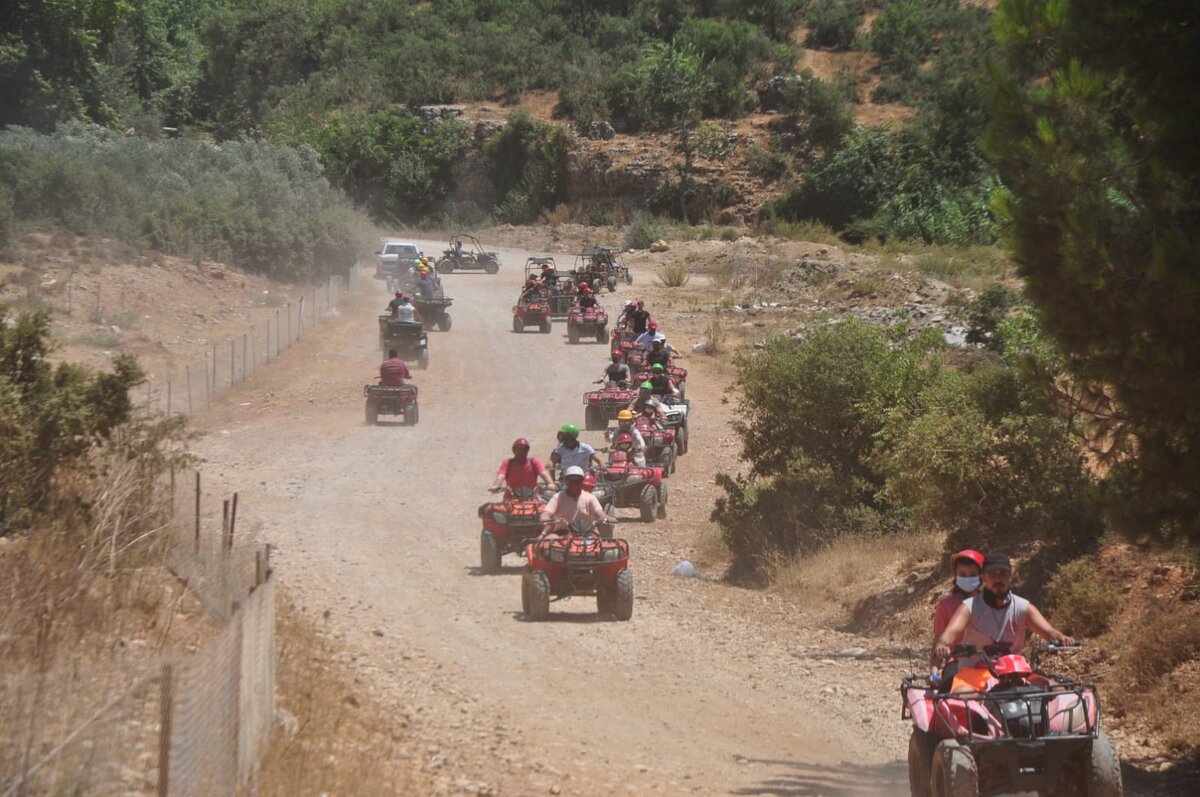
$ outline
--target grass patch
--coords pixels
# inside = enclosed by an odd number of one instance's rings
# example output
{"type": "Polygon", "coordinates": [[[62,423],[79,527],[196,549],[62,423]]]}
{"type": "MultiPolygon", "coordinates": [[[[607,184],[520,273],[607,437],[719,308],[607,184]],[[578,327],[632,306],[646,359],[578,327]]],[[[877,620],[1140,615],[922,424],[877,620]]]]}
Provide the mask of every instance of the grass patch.
{"type": "Polygon", "coordinates": [[[734,273],[734,268],[732,262],[725,260],[713,264],[708,273],[713,287],[724,289],[728,287],[732,284],[734,273]]]}
{"type": "Polygon", "coordinates": [[[676,263],[664,266],[658,270],[657,275],[659,280],[663,286],[670,288],[677,288],[685,286],[690,280],[690,276],[687,272],[683,264],[676,263]]]}
{"type": "Polygon", "coordinates": [[[120,337],[109,329],[93,329],[82,334],[76,339],[78,343],[99,348],[110,349],[117,347],[120,343],[120,337]]]}
{"type": "Polygon", "coordinates": [[[879,591],[882,580],[912,569],[917,563],[940,558],[943,544],[942,535],[927,533],[914,533],[872,537],[854,536],[841,537],[813,554],[800,557],[777,557],[768,564],[767,572],[772,588],[810,609],[848,611],[862,600],[879,591]]]}
{"type": "Polygon", "coordinates": [[[833,229],[823,223],[812,221],[789,221],[771,217],[766,220],[763,225],[763,231],[771,235],[790,240],[824,244],[841,247],[842,243],[833,229]]]}

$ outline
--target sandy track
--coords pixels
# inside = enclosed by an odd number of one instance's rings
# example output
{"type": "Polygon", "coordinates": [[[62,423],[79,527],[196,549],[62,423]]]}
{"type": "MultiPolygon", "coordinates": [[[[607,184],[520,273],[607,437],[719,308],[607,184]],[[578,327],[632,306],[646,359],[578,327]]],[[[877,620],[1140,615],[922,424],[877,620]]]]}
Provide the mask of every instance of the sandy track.
{"type": "MultiPolygon", "coordinates": [[[[604,366],[606,346],[568,346],[561,321],[550,335],[510,333],[511,310],[525,253],[505,251],[500,275],[464,274],[445,278],[455,325],[450,333],[430,332],[431,368],[413,372],[422,392],[419,426],[365,426],[360,391],[379,366],[375,315],[387,300],[379,282],[343,303],[340,313],[198,423],[210,491],[241,490],[241,518],[264,539],[277,545],[276,562],[291,596],[342,642],[360,684],[412,724],[419,746],[403,750],[430,776],[430,790],[468,792],[485,785],[505,794],[580,793],[893,794],[906,787],[900,755],[906,734],[892,689],[905,661],[883,655],[871,661],[850,661],[834,655],[855,639],[797,626],[794,611],[767,596],[667,574],[686,548],[671,519],[701,522],[709,509],[697,497],[724,421],[699,369],[688,380],[696,411],[692,449],[671,481],[670,519],[647,525],[630,521],[617,531],[632,543],[638,598],[632,622],[598,621],[592,599],[553,603],[552,621],[533,625],[520,616],[519,560],[508,556],[500,576],[479,576],[477,505],[513,437],[527,436],[544,459],[558,424],[583,420],[582,393],[604,366]]],[[[626,292],[603,296],[612,314],[626,292]]]]}

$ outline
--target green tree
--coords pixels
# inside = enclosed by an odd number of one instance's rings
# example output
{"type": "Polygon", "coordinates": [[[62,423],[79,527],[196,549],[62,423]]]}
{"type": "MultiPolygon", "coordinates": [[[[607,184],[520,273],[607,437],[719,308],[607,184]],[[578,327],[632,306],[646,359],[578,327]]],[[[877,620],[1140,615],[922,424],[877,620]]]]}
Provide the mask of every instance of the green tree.
{"type": "Polygon", "coordinates": [[[1006,188],[996,206],[1008,224],[1014,259],[1049,333],[1057,341],[1077,379],[1116,399],[1119,411],[1108,417],[1108,438],[1125,441],[1104,483],[1111,515],[1128,531],[1200,539],[1200,296],[1200,130],[1200,95],[1195,88],[1200,45],[1200,10],[1191,2],[1144,3],[1136,0],[1002,0],[995,19],[1001,57],[991,70],[990,127],[985,141],[1006,188]]]}
{"type": "Polygon", "coordinates": [[[708,84],[703,75],[699,56],[691,48],[680,48],[656,42],[646,48],[638,65],[638,72],[641,82],[639,95],[641,104],[649,125],[658,129],[672,129],[676,131],[679,152],[683,155],[680,177],[681,188],[679,192],[681,219],[689,221],[687,199],[692,190],[691,177],[694,166],[695,144],[691,135],[692,128],[700,119],[702,98],[706,93],[708,84]]]}

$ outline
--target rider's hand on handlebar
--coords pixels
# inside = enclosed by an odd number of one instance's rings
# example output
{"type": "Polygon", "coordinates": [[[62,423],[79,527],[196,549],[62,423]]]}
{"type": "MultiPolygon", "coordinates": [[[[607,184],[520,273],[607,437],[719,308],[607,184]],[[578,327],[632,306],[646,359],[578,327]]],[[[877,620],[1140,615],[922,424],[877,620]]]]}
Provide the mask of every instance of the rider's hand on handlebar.
{"type": "Polygon", "coordinates": [[[950,656],[951,650],[950,646],[942,642],[938,642],[934,649],[934,656],[939,659],[944,660],[950,656]]]}
{"type": "Polygon", "coordinates": [[[497,493],[501,492],[504,488],[500,486],[493,485],[488,487],[488,491],[492,493],[497,493]]]}

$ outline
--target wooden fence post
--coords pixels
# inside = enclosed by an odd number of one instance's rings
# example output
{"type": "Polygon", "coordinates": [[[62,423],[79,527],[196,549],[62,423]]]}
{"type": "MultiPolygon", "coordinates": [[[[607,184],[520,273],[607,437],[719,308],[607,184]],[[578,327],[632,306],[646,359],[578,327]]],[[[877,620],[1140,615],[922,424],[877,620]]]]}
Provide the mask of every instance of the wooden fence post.
{"type": "Polygon", "coordinates": [[[173,699],[174,695],[173,672],[173,664],[163,664],[160,680],[160,716],[158,776],[157,793],[158,797],[168,797],[169,793],[170,769],[170,755],[173,730],[173,699]]]}
{"type": "Polygon", "coordinates": [[[229,384],[231,391],[235,382],[236,376],[236,356],[235,339],[230,339],[230,351],[231,355],[230,366],[230,379],[229,384]]]}
{"type": "Polygon", "coordinates": [[[195,516],[194,539],[194,553],[197,557],[200,553],[201,519],[201,473],[197,469],[195,481],[195,516]]]}
{"type": "Polygon", "coordinates": [[[193,416],[192,389],[192,383],[190,373],[190,364],[185,366],[185,374],[187,393],[187,411],[189,416],[193,416]]]}

